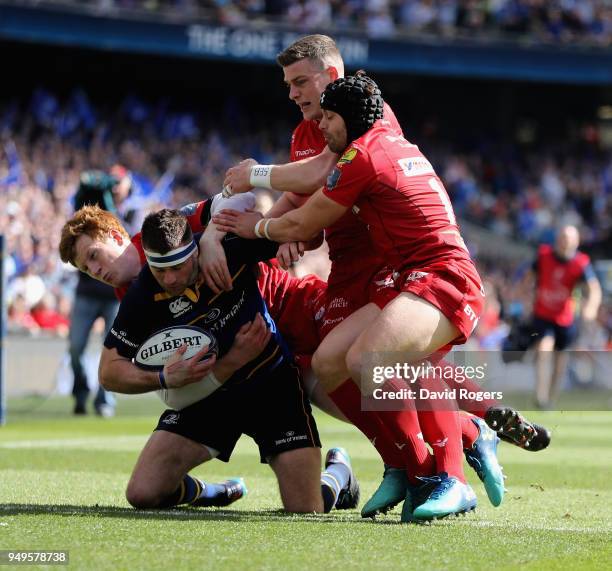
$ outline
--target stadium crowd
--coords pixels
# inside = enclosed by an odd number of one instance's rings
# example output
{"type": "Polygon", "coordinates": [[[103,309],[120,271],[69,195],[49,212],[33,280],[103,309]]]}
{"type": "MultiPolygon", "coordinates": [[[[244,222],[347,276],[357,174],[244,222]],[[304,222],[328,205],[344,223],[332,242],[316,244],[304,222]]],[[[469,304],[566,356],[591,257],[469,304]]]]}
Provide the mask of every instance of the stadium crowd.
{"type": "MultiPolygon", "coordinates": [[[[534,42],[580,42],[604,46],[612,43],[612,6],[605,0],[351,0],[265,0],[89,0],[89,4],[97,13],[110,15],[138,11],[170,20],[201,18],[214,19],[225,25],[239,25],[256,20],[286,23],[301,30],[316,29],[366,32],[370,37],[379,38],[405,34],[426,33],[447,36],[470,37],[527,38],[534,42]]],[[[63,0],[57,1],[62,4],[85,4],[63,0]]]]}
{"type": "MultiPolygon", "coordinates": [[[[117,163],[126,166],[133,180],[130,206],[146,213],[163,205],[179,206],[218,193],[226,169],[248,155],[266,164],[286,162],[285,148],[290,132],[289,123],[262,128],[233,100],[216,118],[185,110],[171,110],[166,101],[148,102],[129,95],[114,112],[90,101],[86,93],[77,89],[64,100],[49,91],[37,89],[29,102],[14,101],[0,105],[0,228],[5,237],[7,252],[4,267],[8,279],[9,329],[35,333],[44,330],[66,335],[77,273],[61,263],[57,250],[61,227],[72,212],[72,199],[84,169],[108,170],[117,163]],[[221,126],[230,117],[239,135],[223,132],[221,126]]],[[[446,184],[458,217],[475,222],[510,240],[531,242],[550,241],[554,227],[561,222],[579,225],[585,244],[604,240],[609,236],[612,214],[612,159],[594,138],[556,148],[524,147],[506,140],[503,151],[492,146],[468,150],[450,147],[435,138],[411,129],[412,138],[422,146],[446,184]]],[[[481,334],[493,347],[505,330],[499,318],[526,312],[525,292],[517,291],[509,277],[518,273],[520,269],[479,257],[489,292],[488,306],[480,326],[481,334]]],[[[327,267],[324,252],[306,257],[298,272],[314,271],[325,277],[327,267]]],[[[612,324],[605,309],[600,322],[608,338],[612,324]]],[[[260,193],[263,211],[269,207],[275,197],[260,193]]]]}

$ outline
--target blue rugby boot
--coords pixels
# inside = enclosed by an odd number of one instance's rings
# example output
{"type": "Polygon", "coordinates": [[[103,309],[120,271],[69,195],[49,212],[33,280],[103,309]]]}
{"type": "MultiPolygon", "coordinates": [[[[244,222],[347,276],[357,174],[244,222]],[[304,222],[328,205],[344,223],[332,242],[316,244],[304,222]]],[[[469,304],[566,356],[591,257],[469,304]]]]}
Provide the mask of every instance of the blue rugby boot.
{"type": "MultiPolygon", "coordinates": [[[[418,522],[419,520],[414,517],[414,510],[425,502],[435,487],[437,483],[429,482],[430,478],[418,478],[421,480],[427,480],[417,485],[407,484],[404,503],[403,503],[401,515],[401,523],[407,523],[418,522]]],[[[437,481],[437,477],[432,479],[437,481]]]]}
{"type": "Polygon", "coordinates": [[[366,503],[362,509],[361,513],[361,517],[366,518],[373,518],[380,514],[385,514],[406,498],[407,492],[408,482],[405,469],[401,468],[394,468],[389,466],[385,466],[382,482],[372,496],[366,503]]]}
{"type": "Polygon", "coordinates": [[[208,485],[222,488],[216,491],[211,497],[201,497],[190,504],[195,507],[225,507],[239,500],[247,495],[248,491],[243,478],[234,478],[225,481],[220,484],[216,484],[208,485]]]}
{"type": "Polygon", "coordinates": [[[360,485],[353,471],[349,455],[347,451],[341,447],[330,448],[325,457],[325,469],[327,473],[333,471],[333,465],[343,465],[347,471],[343,484],[338,494],[336,502],[334,507],[339,510],[357,508],[360,497],[360,485]]]}
{"type": "Polygon", "coordinates": [[[492,505],[496,507],[500,505],[503,499],[505,490],[504,483],[504,476],[500,465],[497,458],[497,448],[499,439],[494,431],[490,429],[482,419],[478,418],[470,419],[475,423],[479,430],[479,435],[471,448],[464,450],[465,457],[468,463],[476,472],[478,476],[483,483],[488,497],[492,505]]]}
{"type": "Polygon", "coordinates": [[[434,487],[425,501],[413,510],[413,516],[415,520],[428,520],[442,518],[452,514],[456,514],[465,513],[474,509],[477,504],[476,496],[470,485],[460,482],[456,477],[449,477],[447,473],[443,472],[437,476],[425,478],[418,478],[427,483],[434,484],[434,487]]]}

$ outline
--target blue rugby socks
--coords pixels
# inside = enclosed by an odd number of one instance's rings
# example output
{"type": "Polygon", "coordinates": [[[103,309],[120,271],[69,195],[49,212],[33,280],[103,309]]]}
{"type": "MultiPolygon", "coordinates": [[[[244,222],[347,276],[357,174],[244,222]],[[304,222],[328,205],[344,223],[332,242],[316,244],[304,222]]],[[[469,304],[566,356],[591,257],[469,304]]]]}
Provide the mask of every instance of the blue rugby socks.
{"type": "Polygon", "coordinates": [[[224,506],[229,504],[228,499],[228,486],[229,482],[221,483],[208,483],[186,474],[176,491],[168,497],[159,507],[169,507],[187,504],[202,507],[224,506]]]}

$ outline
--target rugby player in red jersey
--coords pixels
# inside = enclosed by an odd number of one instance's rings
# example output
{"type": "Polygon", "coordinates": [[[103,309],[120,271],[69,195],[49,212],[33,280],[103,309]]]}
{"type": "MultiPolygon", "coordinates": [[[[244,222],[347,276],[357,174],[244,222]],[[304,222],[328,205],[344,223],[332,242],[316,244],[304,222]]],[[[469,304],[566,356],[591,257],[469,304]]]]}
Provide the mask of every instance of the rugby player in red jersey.
{"type": "MultiPolygon", "coordinates": [[[[290,234],[296,239],[305,239],[346,215],[350,208],[366,222],[377,252],[392,266],[383,287],[370,298],[371,303],[354,313],[333,331],[315,354],[315,366],[318,376],[331,387],[349,376],[360,379],[363,354],[367,351],[409,351],[416,363],[453,343],[463,343],[475,325],[483,301],[479,278],[460,237],[446,192],[430,165],[417,149],[383,122],[383,102],[378,89],[368,77],[338,79],[328,86],[321,99],[324,115],[319,125],[332,151],[343,154],[329,177],[324,193],[318,193],[302,207],[275,220],[258,220],[251,233],[269,236],[278,241],[287,241],[290,234]]],[[[413,510],[409,485],[402,519],[437,517],[475,507],[473,493],[465,482],[460,461],[461,443],[457,437],[458,417],[452,412],[432,411],[418,416],[426,438],[432,444],[439,474],[433,490],[424,503],[413,510]]],[[[225,230],[240,231],[233,214],[223,214],[214,220],[225,230]]],[[[495,474],[497,492],[501,501],[503,486],[500,471],[495,474]]],[[[362,379],[362,387],[372,380],[362,379]]],[[[376,386],[365,387],[371,392],[376,386]]]]}
{"type": "MultiPolygon", "coordinates": [[[[255,186],[282,191],[283,195],[265,216],[269,218],[276,217],[304,204],[310,195],[324,185],[340,155],[330,150],[319,126],[322,115],[319,99],[327,84],[344,74],[343,59],[332,38],[322,35],[310,35],[299,39],[278,55],[277,62],[282,67],[290,98],[300,109],[303,119],[293,132],[291,143],[291,163],[280,165],[259,165],[252,159],[247,159],[227,171],[224,182],[225,188],[234,193],[246,192],[255,186]]],[[[348,214],[326,229],[326,238],[329,244],[332,268],[327,295],[327,301],[321,325],[321,335],[325,335],[356,309],[371,301],[369,283],[377,283],[375,294],[383,295],[388,283],[388,270],[374,252],[363,224],[354,216],[348,214]],[[371,276],[379,272],[375,280],[371,276]]],[[[503,439],[527,450],[536,451],[546,448],[550,440],[550,433],[545,428],[528,422],[515,410],[492,400],[462,399],[459,403],[462,409],[484,419],[503,439]]],[[[200,262],[209,287],[230,288],[227,269],[222,257],[209,256],[200,262]]],[[[278,259],[284,267],[298,260],[304,248],[298,243],[283,244],[279,251],[278,259]]],[[[356,388],[352,382],[326,388],[335,400],[356,402],[356,388]]],[[[235,218],[229,221],[236,232],[245,237],[254,237],[251,219],[245,216],[243,225],[235,218]]],[[[384,117],[379,121],[401,135],[402,131],[390,107],[384,103],[384,117]]],[[[469,379],[459,383],[450,378],[446,381],[456,389],[463,387],[472,393],[479,393],[480,387],[469,379]]],[[[368,516],[387,508],[384,504],[366,503],[363,514],[368,516]]],[[[398,474],[400,479],[403,472],[385,471],[385,479],[391,483],[398,474]]],[[[384,453],[379,447],[382,457],[389,456],[389,465],[393,465],[393,449],[384,453]]],[[[371,440],[381,443],[386,439],[370,436],[371,440]]],[[[209,252],[220,251],[210,247],[209,252]]],[[[450,363],[440,361],[448,368],[450,363]]]]}
{"type": "Polygon", "coordinates": [[[581,314],[583,325],[587,326],[595,320],[601,301],[601,288],[593,269],[588,255],[578,251],[579,241],[579,233],[576,227],[567,224],[559,230],[554,247],[543,245],[539,247],[537,258],[533,265],[536,278],[536,287],[532,328],[538,339],[535,345],[537,382],[536,393],[536,403],[539,408],[548,409],[558,394],[567,362],[566,350],[576,338],[576,327],[574,322],[575,304],[572,295],[575,288],[581,283],[585,284],[586,296],[582,303],[581,314]],[[554,350],[552,373],[548,377],[545,356],[554,350]]]}
{"type": "MultiPolygon", "coordinates": [[[[326,85],[344,74],[344,65],[339,51],[331,38],[320,35],[312,35],[298,40],[279,55],[277,60],[283,69],[285,81],[289,88],[289,97],[301,108],[303,119],[293,133],[291,144],[291,161],[305,159],[304,163],[323,183],[325,174],[337,159],[337,155],[328,148],[319,126],[321,115],[319,97],[326,85]]],[[[414,476],[428,476],[433,468],[429,453],[418,429],[407,411],[388,411],[385,422],[381,422],[381,414],[361,410],[361,398],[357,385],[347,377],[332,385],[326,385],[326,390],[338,407],[366,436],[376,447],[386,465],[381,487],[364,508],[363,515],[367,517],[388,509],[404,499],[406,486],[404,465],[408,462],[413,464],[414,476]],[[414,449],[416,458],[411,458],[414,449]]],[[[386,270],[374,278],[385,264],[373,248],[365,225],[351,213],[347,213],[324,230],[332,266],[328,282],[327,300],[321,326],[322,338],[352,313],[372,300],[386,286],[370,287],[373,282],[385,282],[386,270]]],[[[282,187],[283,166],[271,168],[264,165],[254,166],[246,160],[237,169],[229,169],[225,183],[232,187],[248,181],[254,186],[282,187]]],[[[276,217],[303,204],[309,196],[286,192],[266,216],[276,217]]],[[[391,109],[386,105],[384,122],[400,136],[401,129],[391,109]]],[[[478,437],[478,428],[467,420],[468,439],[473,443],[478,437]]],[[[297,253],[293,251],[293,260],[297,260],[297,253]]],[[[293,190],[304,190],[294,185],[293,190]]]]}
{"type": "MultiPolygon", "coordinates": [[[[225,185],[240,192],[256,186],[310,193],[323,181],[338,156],[328,148],[319,126],[321,115],[319,97],[327,82],[343,75],[343,61],[332,39],[326,36],[312,35],[298,40],[278,56],[277,61],[282,66],[290,97],[300,108],[304,118],[293,133],[291,145],[291,158],[294,164],[277,166],[257,165],[250,159],[227,171],[225,185]],[[299,171],[299,176],[291,175],[299,171]]],[[[323,337],[354,311],[372,301],[375,296],[385,297],[384,290],[389,287],[388,268],[373,248],[365,225],[348,211],[344,216],[326,229],[332,265],[321,332],[323,337]]],[[[418,431],[407,435],[405,427],[396,427],[395,435],[389,432],[379,417],[361,410],[360,392],[349,378],[326,387],[333,400],[345,414],[375,445],[386,464],[383,483],[361,512],[366,518],[395,505],[403,499],[405,487],[404,454],[397,449],[412,439],[415,447],[419,448],[422,460],[429,457],[418,431]]],[[[271,217],[278,216],[304,203],[308,197],[287,191],[266,216],[271,217]]],[[[464,446],[469,450],[485,428],[463,418],[464,446]]],[[[391,109],[385,103],[385,116],[380,122],[401,136],[401,129],[391,109]]],[[[497,471],[495,490],[489,496],[496,506],[501,502],[501,472],[497,471]]],[[[406,417],[408,413],[401,411],[396,414],[390,413],[384,416],[406,417]]],[[[293,250],[289,256],[296,262],[300,252],[293,250]]],[[[394,418],[391,423],[401,422],[400,418],[394,418]]],[[[486,486],[489,493],[492,486],[486,486]]]]}

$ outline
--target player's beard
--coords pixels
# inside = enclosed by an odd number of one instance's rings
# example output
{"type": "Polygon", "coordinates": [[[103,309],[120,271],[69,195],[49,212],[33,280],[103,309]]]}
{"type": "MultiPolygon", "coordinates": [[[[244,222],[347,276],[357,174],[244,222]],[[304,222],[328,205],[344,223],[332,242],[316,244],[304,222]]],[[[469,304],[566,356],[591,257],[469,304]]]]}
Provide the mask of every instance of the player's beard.
{"type": "Polygon", "coordinates": [[[190,272],[187,279],[179,286],[175,286],[171,288],[165,287],[161,281],[160,284],[168,294],[175,297],[180,295],[188,288],[196,285],[198,281],[199,275],[199,264],[196,255],[192,255],[190,259],[190,263],[192,264],[190,272]]]}
{"type": "Polygon", "coordinates": [[[181,291],[183,291],[188,288],[195,286],[198,280],[199,274],[199,265],[198,260],[196,255],[192,255],[189,260],[191,264],[191,269],[187,279],[184,284],[184,286],[181,291]]]}
{"type": "Polygon", "coordinates": [[[348,145],[346,129],[336,136],[335,135],[328,140],[328,145],[331,151],[337,154],[339,154],[343,152],[348,145]]]}

